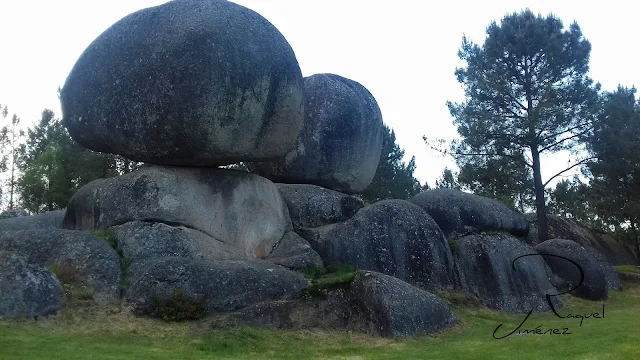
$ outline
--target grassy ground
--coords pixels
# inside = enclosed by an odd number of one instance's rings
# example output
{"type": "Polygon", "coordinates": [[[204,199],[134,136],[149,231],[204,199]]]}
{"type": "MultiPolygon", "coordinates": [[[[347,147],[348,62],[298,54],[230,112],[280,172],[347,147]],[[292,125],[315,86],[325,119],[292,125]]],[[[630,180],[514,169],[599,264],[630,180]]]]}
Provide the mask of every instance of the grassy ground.
{"type": "MultiPolygon", "coordinates": [[[[640,333],[636,324],[640,316],[640,286],[626,285],[624,292],[610,292],[610,299],[605,302],[605,317],[601,319],[588,318],[580,325],[580,318],[561,319],[552,314],[533,314],[521,329],[532,329],[539,325],[541,330],[569,328],[570,335],[519,335],[497,340],[491,336],[498,324],[505,323],[496,336],[504,335],[514,329],[522,322],[524,315],[510,315],[484,308],[454,308],[460,322],[454,327],[437,335],[408,339],[384,339],[347,332],[269,330],[243,327],[221,329],[210,319],[187,323],[168,323],[157,320],[135,317],[116,306],[106,309],[82,308],[41,320],[0,321],[0,359],[65,359],[274,359],[522,359],[564,358],[569,359],[640,359],[640,333]]],[[[559,310],[561,315],[582,313],[586,315],[602,311],[602,302],[592,302],[571,298],[565,308],[559,310]]]]}
{"type": "Polygon", "coordinates": [[[640,273],[640,268],[639,266],[629,265],[618,265],[620,266],[615,266],[613,267],[615,271],[619,272],[623,272],[640,273]]]}

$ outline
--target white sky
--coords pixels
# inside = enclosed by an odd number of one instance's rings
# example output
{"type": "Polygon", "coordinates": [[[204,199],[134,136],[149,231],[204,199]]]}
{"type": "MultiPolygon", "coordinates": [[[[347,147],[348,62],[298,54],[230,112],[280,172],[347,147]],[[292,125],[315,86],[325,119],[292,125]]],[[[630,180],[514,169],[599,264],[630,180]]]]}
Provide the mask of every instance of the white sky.
{"type": "MultiPolygon", "coordinates": [[[[426,1],[320,0],[236,0],[235,2],[258,12],[278,28],[294,49],[304,76],[320,73],[334,73],[358,81],[370,90],[380,106],[384,121],[396,131],[397,141],[406,151],[407,159],[415,154],[417,163],[416,177],[433,185],[446,165],[452,166],[453,162],[428,149],[421,137],[453,139],[456,135],[445,101],[463,101],[463,91],[454,76],[455,67],[461,65],[457,55],[463,33],[479,44],[484,41],[486,28],[492,20],[499,20],[506,14],[529,7],[535,12],[553,13],[562,19],[566,27],[575,19],[581,27],[584,35],[592,44],[590,76],[600,82],[605,90],[613,90],[620,84],[627,86],[640,86],[639,56],[637,19],[640,1],[554,1],[548,0],[526,1],[440,1],[435,4],[426,1]]],[[[116,21],[134,11],[166,2],[162,0],[45,0],[40,1],[0,0],[0,104],[9,106],[10,113],[17,113],[24,124],[30,126],[39,119],[42,109],[49,108],[61,116],[56,90],[63,83],[76,60],[93,39],[116,21]]],[[[558,155],[542,163],[543,180],[566,166],[568,156],[558,155]]]]}

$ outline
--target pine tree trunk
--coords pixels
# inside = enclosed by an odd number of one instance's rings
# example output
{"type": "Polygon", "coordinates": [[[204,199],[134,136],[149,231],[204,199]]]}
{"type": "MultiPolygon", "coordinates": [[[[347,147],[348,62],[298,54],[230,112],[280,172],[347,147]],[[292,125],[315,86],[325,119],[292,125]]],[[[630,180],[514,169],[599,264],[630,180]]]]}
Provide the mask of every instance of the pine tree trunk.
{"type": "Polygon", "coordinates": [[[545,203],[545,194],[541,176],[540,165],[540,155],[536,147],[531,147],[533,165],[534,189],[536,200],[536,210],[538,229],[538,237],[539,243],[548,240],[548,224],[545,203]]]}

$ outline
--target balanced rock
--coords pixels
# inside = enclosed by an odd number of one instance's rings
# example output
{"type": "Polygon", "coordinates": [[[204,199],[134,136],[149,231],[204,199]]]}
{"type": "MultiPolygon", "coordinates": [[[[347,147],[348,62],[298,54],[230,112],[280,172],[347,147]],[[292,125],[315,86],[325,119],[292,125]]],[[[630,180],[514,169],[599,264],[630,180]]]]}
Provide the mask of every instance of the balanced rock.
{"type": "Polygon", "coordinates": [[[131,265],[129,274],[130,284],[127,294],[127,298],[137,311],[146,314],[154,314],[159,301],[165,301],[179,290],[193,300],[202,298],[209,312],[232,311],[257,302],[275,299],[280,299],[295,295],[309,283],[302,275],[279,266],[256,260],[248,261],[238,261],[228,260],[216,261],[194,260],[177,257],[168,257],[144,260],[131,265]]]}
{"type": "Polygon", "coordinates": [[[57,268],[60,273],[59,276],[61,281],[83,284],[92,289],[94,298],[100,305],[119,299],[121,274],[120,259],[117,253],[105,240],[85,232],[56,229],[40,229],[36,230],[10,231],[0,233],[0,250],[12,251],[25,256],[28,262],[57,268]]]}
{"type": "Polygon", "coordinates": [[[26,258],[16,253],[4,251],[0,251],[0,316],[9,318],[16,317],[34,317],[48,315],[60,309],[62,305],[63,291],[60,283],[49,269],[41,265],[29,263],[26,258]]]}
{"type": "Polygon", "coordinates": [[[0,231],[30,230],[33,229],[62,229],[63,225],[63,221],[66,211],[63,209],[31,215],[11,217],[0,219],[0,231]]]}
{"type": "Polygon", "coordinates": [[[292,329],[306,329],[313,328],[354,330],[380,336],[414,336],[439,330],[454,323],[456,319],[447,305],[437,297],[396,278],[379,273],[366,271],[358,273],[351,282],[340,287],[326,289],[324,296],[314,297],[305,296],[297,299],[272,301],[256,304],[229,315],[226,320],[256,326],[292,329]]]}
{"type": "Polygon", "coordinates": [[[571,240],[561,239],[553,239],[542,242],[534,247],[541,254],[550,254],[543,257],[555,275],[561,279],[560,284],[553,284],[561,291],[565,291],[577,287],[570,294],[590,300],[606,300],[608,297],[608,288],[606,278],[599,261],[583,246],[571,240]],[[582,283],[580,283],[581,279],[581,271],[584,276],[582,283]]]}
{"type": "Polygon", "coordinates": [[[488,231],[504,231],[516,236],[527,236],[529,225],[526,218],[515,210],[498,201],[457,190],[441,188],[441,189],[426,190],[408,199],[422,208],[434,219],[446,235],[453,233],[464,234],[488,231]]]}
{"type": "Polygon", "coordinates": [[[289,212],[294,228],[311,227],[317,227],[347,220],[355,214],[358,210],[364,206],[364,202],[356,197],[314,185],[304,184],[276,184],[288,208],[289,212]]]}
{"type": "Polygon", "coordinates": [[[118,21],[92,42],[79,58],[68,77],[61,92],[61,104],[64,123],[72,137],[82,146],[95,151],[115,153],[133,160],[156,164],[204,166],[224,165],[244,161],[261,161],[283,156],[293,148],[303,120],[303,80],[294,52],[282,34],[262,16],[233,2],[220,0],[179,0],[135,12],[118,21]]]}
{"type": "Polygon", "coordinates": [[[454,282],[453,260],[450,248],[442,232],[428,214],[415,204],[402,200],[384,200],[362,209],[350,219],[344,222],[311,229],[305,229],[301,233],[319,254],[327,265],[336,264],[347,264],[363,270],[374,271],[393,276],[428,290],[436,290],[453,286],[454,282]]]}
{"type": "Polygon", "coordinates": [[[383,128],[382,116],[376,101],[369,91],[359,83],[334,74],[318,74],[304,78],[304,97],[305,107],[304,124],[294,148],[286,156],[273,161],[250,164],[254,171],[276,182],[313,184],[347,193],[357,193],[365,190],[372,180],[376,172],[381,152],[383,128]]]}
{"type": "MultiPolygon", "coordinates": [[[[526,313],[532,310],[538,312],[551,310],[546,299],[546,294],[552,295],[558,293],[549,280],[545,267],[545,261],[532,247],[522,242],[517,238],[503,234],[480,234],[466,236],[455,240],[454,251],[457,266],[462,274],[464,289],[476,296],[488,307],[516,313],[526,313]]],[[[551,297],[555,307],[561,305],[558,297],[551,297]]]]}

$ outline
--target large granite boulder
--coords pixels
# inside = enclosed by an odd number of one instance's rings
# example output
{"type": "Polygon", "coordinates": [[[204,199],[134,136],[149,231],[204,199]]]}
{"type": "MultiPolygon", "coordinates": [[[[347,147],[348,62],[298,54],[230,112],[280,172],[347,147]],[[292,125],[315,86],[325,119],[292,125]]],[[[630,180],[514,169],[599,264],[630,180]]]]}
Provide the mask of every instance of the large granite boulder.
{"type": "MultiPolygon", "coordinates": [[[[536,312],[547,311],[551,310],[546,299],[546,294],[557,294],[557,290],[552,286],[546,271],[544,259],[540,256],[526,256],[514,261],[520,256],[532,254],[537,254],[534,249],[517,238],[504,234],[478,234],[463,237],[455,240],[454,251],[457,265],[462,275],[464,289],[477,297],[488,307],[516,313],[526,313],[533,309],[536,312]]],[[[558,297],[551,297],[554,305],[561,306],[558,297]]]]}
{"type": "Polygon", "coordinates": [[[41,229],[37,230],[8,231],[0,234],[0,250],[11,251],[23,255],[28,262],[57,269],[59,273],[60,280],[64,282],[83,284],[92,289],[94,298],[99,304],[105,304],[119,298],[120,294],[121,273],[120,258],[114,249],[105,240],[85,232],[56,229],[41,229]]]}
{"type": "Polygon", "coordinates": [[[30,263],[22,256],[12,252],[0,251],[0,317],[26,317],[30,318],[47,315],[55,312],[61,308],[63,296],[62,286],[51,271],[44,266],[30,263]]]}
{"type": "MultiPolygon", "coordinates": [[[[548,239],[565,239],[572,240],[586,247],[593,247],[605,256],[609,263],[613,265],[638,265],[638,260],[631,249],[626,245],[616,240],[609,234],[598,232],[580,224],[573,219],[555,215],[547,214],[549,229],[548,239]]],[[[534,214],[527,214],[528,219],[532,224],[530,234],[526,237],[526,241],[533,246],[539,244],[537,225],[537,216],[534,214]]]]}
{"type": "Polygon", "coordinates": [[[375,272],[361,272],[347,285],[326,290],[322,297],[304,297],[293,300],[285,300],[266,302],[253,305],[228,316],[229,320],[255,326],[295,329],[321,328],[326,329],[346,329],[360,331],[379,336],[414,336],[439,330],[457,321],[452,312],[444,302],[435,296],[396,278],[375,272]]]}
{"type": "Polygon", "coordinates": [[[313,184],[347,193],[357,193],[365,190],[372,180],[376,172],[381,152],[383,128],[382,115],[375,99],[367,89],[357,82],[332,74],[317,74],[304,79],[305,118],[303,127],[298,137],[295,147],[285,156],[276,160],[251,164],[251,168],[256,172],[276,182],[313,184]]]}
{"type": "Polygon", "coordinates": [[[61,93],[61,104],[64,123],[72,137],[81,145],[92,150],[119,154],[132,160],[156,164],[202,166],[216,166],[251,160],[260,161],[283,156],[293,148],[303,120],[303,79],[294,52],[282,34],[262,16],[230,1],[216,0],[180,0],[141,10],[124,17],[105,31],[89,45],[78,60],[67,78],[61,93]]]}
{"type": "Polygon", "coordinates": [[[165,301],[179,290],[192,299],[203,298],[208,312],[222,312],[235,310],[257,302],[273,299],[280,299],[297,295],[301,289],[308,285],[308,281],[301,275],[282,267],[257,260],[245,261],[224,260],[216,261],[195,260],[177,257],[165,257],[145,260],[132,264],[129,273],[130,283],[126,297],[138,312],[153,315],[159,302],[165,301]]]}
{"type": "Polygon", "coordinates": [[[423,191],[408,200],[415,203],[427,212],[436,222],[447,236],[452,233],[465,234],[487,231],[503,231],[508,232],[515,236],[526,236],[529,230],[528,221],[522,214],[498,201],[457,190],[441,188],[423,191]]]}
{"type": "Polygon", "coordinates": [[[283,197],[284,200],[287,205],[294,228],[309,227],[317,227],[347,220],[355,214],[358,210],[364,206],[364,202],[356,197],[314,185],[304,184],[276,184],[283,197]]]}
{"type": "Polygon", "coordinates": [[[344,222],[311,229],[306,228],[301,233],[319,254],[327,265],[336,264],[348,264],[360,269],[374,271],[393,276],[428,290],[435,290],[453,286],[454,282],[453,260],[450,248],[442,232],[430,216],[415,204],[402,200],[384,200],[359,210],[352,218],[344,222]]]}
{"type": "Polygon", "coordinates": [[[594,248],[589,246],[583,246],[587,251],[597,262],[604,275],[608,290],[622,290],[622,284],[617,272],[613,268],[611,264],[603,254],[594,248]]]}
{"type": "Polygon", "coordinates": [[[541,254],[548,254],[553,256],[545,256],[544,259],[556,276],[560,278],[560,283],[554,284],[560,291],[566,291],[577,286],[570,294],[590,300],[606,300],[608,297],[608,291],[607,280],[599,261],[583,246],[571,240],[561,239],[552,239],[543,242],[535,246],[536,251],[541,254]],[[582,270],[584,277],[583,281],[580,285],[581,275],[580,269],[571,261],[575,262],[582,270]]]}
{"type": "Polygon", "coordinates": [[[157,166],[148,166],[137,171],[117,177],[93,181],[77,191],[68,205],[64,224],[65,228],[82,230],[105,229],[135,221],[157,222],[176,227],[180,226],[198,231],[225,244],[240,249],[248,258],[265,258],[292,227],[286,206],[277,188],[267,179],[246,172],[224,169],[157,166]]]}
{"type": "Polygon", "coordinates": [[[62,229],[63,225],[63,221],[66,211],[67,210],[57,210],[33,215],[10,217],[0,219],[0,231],[30,230],[33,229],[62,229]]]}

